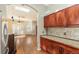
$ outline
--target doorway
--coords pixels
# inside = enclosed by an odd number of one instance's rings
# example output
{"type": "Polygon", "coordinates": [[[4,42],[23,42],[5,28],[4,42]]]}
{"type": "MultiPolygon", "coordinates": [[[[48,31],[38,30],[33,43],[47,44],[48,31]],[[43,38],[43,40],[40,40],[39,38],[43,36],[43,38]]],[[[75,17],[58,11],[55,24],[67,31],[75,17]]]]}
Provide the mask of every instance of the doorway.
{"type": "MultiPolygon", "coordinates": [[[[26,54],[27,53],[33,53],[34,50],[36,50],[36,22],[32,22],[32,25],[28,24],[27,26],[25,22],[24,23],[26,26],[27,27],[23,29],[22,27],[20,31],[24,30],[23,31],[26,33],[20,34],[15,36],[16,44],[16,46],[17,54],[22,53],[26,54]],[[34,28],[28,28],[32,26],[34,28]],[[29,27],[29,25],[30,25],[30,26],[29,27]]],[[[23,23],[22,22],[22,24],[23,24],[23,23]]]]}
{"type": "Polygon", "coordinates": [[[9,15],[12,17],[10,17],[12,21],[12,32],[14,33],[15,37],[15,44],[17,53],[16,51],[17,54],[23,54],[21,53],[26,54],[32,53],[36,50],[37,44],[36,46],[37,42],[36,44],[37,40],[37,37],[36,39],[37,35],[36,33],[37,29],[36,30],[37,26],[36,28],[37,24],[37,13],[34,9],[29,6],[31,5],[8,5],[9,7],[9,9],[8,9],[12,15],[9,15]],[[13,10],[11,12],[11,9],[15,9],[13,10]]]}

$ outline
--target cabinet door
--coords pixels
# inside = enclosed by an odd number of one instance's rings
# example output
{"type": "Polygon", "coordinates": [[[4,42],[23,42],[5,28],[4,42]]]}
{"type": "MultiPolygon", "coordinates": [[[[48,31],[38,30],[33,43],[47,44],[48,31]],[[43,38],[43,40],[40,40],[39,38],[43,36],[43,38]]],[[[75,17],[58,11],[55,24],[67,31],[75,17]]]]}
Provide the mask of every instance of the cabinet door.
{"type": "Polygon", "coordinates": [[[59,27],[63,27],[67,25],[66,22],[67,21],[66,17],[65,10],[62,10],[56,13],[56,18],[57,26],[59,27]]]}
{"type": "Polygon", "coordinates": [[[74,5],[76,6],[73,6],[69,8],[66,9],[66,13],[68,14],[66,14],[67,18],[67,22],[68,26],[73,25],[79,25],[79,5],[74,5]]]}
{"type": "Polygon", "coordinates": [[[59,47],[60,46],[55,46],[53,50],[53,54],[60,54],[59,47]]]}
{"type": "Polygon", "coordinates": [[[57,26],[56,21],[56,14],[54,13],[52,14],[50,14],[49,17],[49,21],[48,21],[50,25],[50,27],[54,27],[57,26]]]}
{"type": "Polygon", "coordinates": [[[46,45],[47,49],[47,53],[48,52],[52,54],[59,54],[60,53],[59,50],[59,45],[56,43],[52,41],[48,40],[47,41],[47,47],[46,45]]]}
{"type": "Polygon", "coordinates": [[[72,52],[66,49],[64,49],[64,54],[72,54],[72,52]]]}
{"type": "Polygon", "coordinates": [[[55,14],[54,12],[53,14],[51,14],[47,16],[44,17],[44,26],[47,27],[51,27],[56,26],[55,14]]]}
{"type": "Polygon", "coordinates": [[[60,54],[63,54],[64,52],[64,48],[59,46],[58,49],[60,54]]]}
{"type": "Polygon", "coordinates": [[[48,48],[46,48],[48,53],[54,54],[54,48],[55,50],[54,44],[51,43],[54,43],[49,40],[47,40],[47,42],[46,47],[48,48]]]}
{"type": "Polygon", "coordinates": [[[44,27],[48,27],[49,26],[48,19],[49,21],[49,16],[45,16],[44,19],[44,27]]]}
{"type": "Polygon", "coordinates": [[[43,38],[41,38],[40,43],[41,49],[42,49],[46,51],[46,40],[43,38]]]}

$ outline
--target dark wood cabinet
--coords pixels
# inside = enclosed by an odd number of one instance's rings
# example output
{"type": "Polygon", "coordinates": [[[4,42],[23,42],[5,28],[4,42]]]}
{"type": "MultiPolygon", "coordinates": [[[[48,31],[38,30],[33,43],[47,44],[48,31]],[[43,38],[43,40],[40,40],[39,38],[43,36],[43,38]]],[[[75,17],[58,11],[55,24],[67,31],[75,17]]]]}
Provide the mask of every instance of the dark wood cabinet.
{"type": "Polygon", "coordinates": [[[49,27],[49,21],[48,23],[49,19],[49,16],[45,16],[44,19],[44,27],[49,27]]]}
{"type": "Polygon", "coordinates": [[[72,51],[65,49],[64,50],[64,54],[72,54],[72,51]]]}
{"type": "Polygon", "coordinates": [[[40,41],[41,47],[41,49],[49,53],[50,54],[58,54],[59,52],[58,48],[55,43],[53,43],[49,40],[45,38],[42,38],[42,36],[40,41]]]}
{"type": "Polygon", "coordinates": [[[50,14],[49,17],[50,22],[49,25],[50,27],[54,27],[57,26],[56,23],[56,14],[54,13],[52,14],[50,14]]]}
{"type": "Polygon", "coordinates": [[[41,37],[40,39],[41,49],[49,53],[50,54],[79,54],[79,49],[77,48],[72,47],[68,45],[66,45],[62,43],[57,42],[46,38],[41,37]]]}
{"type": "Polygon", "coordinates": [[[71,7],[66,9],[66,11],[67,23],[68,26],[79,25],[79,5],[75,5],[71,7]]]}
{"type": "Polygon", "coordinates": [[[44,17],[44,27],[55,27],[56,25],[55,13],[51,14],[47,16],[44,17]]]}
{"type": "Polygon", "coordinates": [[[57,26],[62,27],[66,27],[67,24],[65,23],[67,22],[66,19],[67,21],[65,10],[63,10],[56,13],[56,22],[57,26]]]}
{"type": "Polygon", "coordinates": [[[79,27],[79,4],[74,5],[72,6],[59,11],[51,14],[44,17],[44,26],[47,27],[79,27]]]}
{"type": "Polygon", "coordinates": [[[66,19],[67,21],[65,10],[60,10],[62,11],[59,11],[55,13],[53,13],[49,15],[44,17],[44,27],[66,27],[67,23],[66,19]]]}
{"type": "Polygon", "coordinates": [[[47,52],[53,54],[51,53],[56,54],[57,52],[56,47],[54,43],[53,43],[49,40],[50,41],[46,40],[47,41],[46,48],[47,52]]]}
{"type": "Polygon", "coordinates": [[[44,38],[40,38],[44,40],[40,40],[41,44],[40,42],[41,46],[40,44],[41,49],[46,51],[46,42],[44,38]]]}

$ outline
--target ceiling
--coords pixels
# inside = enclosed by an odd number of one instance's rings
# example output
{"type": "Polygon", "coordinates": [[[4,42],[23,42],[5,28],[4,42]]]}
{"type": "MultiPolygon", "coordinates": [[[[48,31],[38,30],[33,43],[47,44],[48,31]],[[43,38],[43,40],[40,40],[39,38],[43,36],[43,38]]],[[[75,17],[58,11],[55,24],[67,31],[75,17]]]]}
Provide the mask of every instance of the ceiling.
{"type": "Polygon", "coordinates": [[[47,10],[47,6],[42,4],[36,4],[38,5],[34,4],[29,4],[31,5],[23,4],[20,4],[16,5],[7,5],[7,17],[11,19],[12,15],[14,18],[14,19],[24,21],[33,20],[31,21],[36,21],[37,17],[37,14],[40,13],[41,13],[47,10]],[[25,8],[30,10],[30,12],[26,12],[20,11],[15,9],[16,6],[25,8]]]}
{"type": "Polygon", "coordinates": [[[51,13],[52,12],[57,12],[55,11],[60,10],[69,6],[71,6],[71,4],[67,5],[69,4],[62,4],[64,5],[60,4],[10,4],[12,5],[8,4],[7,7],[7,16],[10,20],[12,16],[13,16],[15,20],[27,21],[31,20],[32,21],[36,21],[37,19],[37,15],[40,14],[41,15],[46,13],[46,15],[51,13]],[[20,11],[15,9],[16,6],[25,8],[30,10],[30,12],[26,12],[20,11]]]}

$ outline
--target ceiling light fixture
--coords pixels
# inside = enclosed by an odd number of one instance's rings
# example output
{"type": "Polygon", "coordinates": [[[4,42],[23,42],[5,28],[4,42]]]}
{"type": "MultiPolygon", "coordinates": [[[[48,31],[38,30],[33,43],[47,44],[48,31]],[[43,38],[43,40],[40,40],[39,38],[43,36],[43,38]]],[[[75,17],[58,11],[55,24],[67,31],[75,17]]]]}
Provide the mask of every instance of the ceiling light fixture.
{"type": "Polygon", "coordinates": [[[30,10],[26,8],[22,7],[15,6],[15,9],[21,11],[26,12],[30,12],[30,10]]]}

